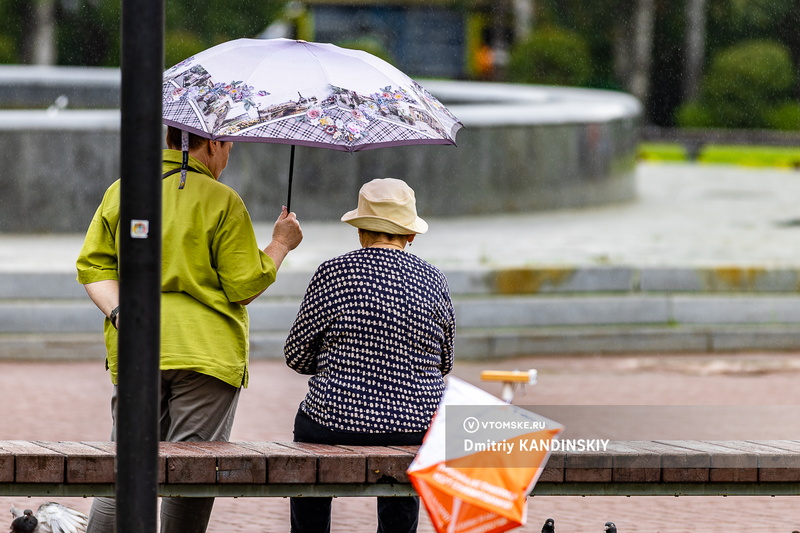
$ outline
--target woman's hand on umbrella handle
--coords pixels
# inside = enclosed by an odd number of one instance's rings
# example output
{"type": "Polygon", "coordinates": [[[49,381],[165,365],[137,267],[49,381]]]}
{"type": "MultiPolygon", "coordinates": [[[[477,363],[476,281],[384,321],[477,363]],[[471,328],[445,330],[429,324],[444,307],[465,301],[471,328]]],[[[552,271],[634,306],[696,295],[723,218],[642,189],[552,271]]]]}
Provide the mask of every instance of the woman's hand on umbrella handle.
{"type": "Polygon", "coordinates": [[[293,250],[299,245],[303,238],[302,230],[294,212],[288,212],[287,208],[283,205],[281,213],[274,226],[273,231],[272,240],[281,244],[287,248],[287,252],[293,250]]]}
{"type": "Polygon", "coordinates": [[[284,206],[280,215],[273,228],[272,241],[264,250],[267,255],[272,258],[277,270],[288,253],[299,245],[303,237],[302,230],[298,221],[294,213],[289,213],[286,207],[284,206]]]}

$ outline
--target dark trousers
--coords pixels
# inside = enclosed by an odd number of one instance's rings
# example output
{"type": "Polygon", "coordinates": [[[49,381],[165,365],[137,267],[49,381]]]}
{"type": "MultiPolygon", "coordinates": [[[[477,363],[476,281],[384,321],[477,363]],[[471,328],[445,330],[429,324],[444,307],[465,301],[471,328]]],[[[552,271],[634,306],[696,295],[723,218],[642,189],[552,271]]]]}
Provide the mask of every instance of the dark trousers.
{"type": "MultiPolygon", "coordinates": [[[[315,422],[299,410],[295,418],[294,441],[325,444],[386,446],[391,445],[417,445],[422,443],[424,432],[406,433],[357,433],[333,431],[315,422]]],[[[418,524],[419,512],[419,499],[415,497],[377,497],[378,533],[416,533],[418,524]]],[[[330,533],[332,498],[300,497],[302,498],[290,498],[291,518],[291,533],[330,533]]]]}
{"type": "MultiPolygon", "coordinates": [[[[228,441],[240,393],[239,389],[210,376],[186,370],[162,370],[161,374],[160,395],[160,440],[172,442],[191,441],[228,441]]],[[[215,498],[199,497],[186,498],[163,498],[161,508],[161,531],[165,533],[205,533],[215,498]]],[[[94,498],[87,528],[87,533],[113,533],[116,529],[116,507],[115,498],[94,498]]],[[[112,399],[112,416],[114,423],[111,440],[116,440],[116,420],[118,387],[115,387],[112,399]]]]}

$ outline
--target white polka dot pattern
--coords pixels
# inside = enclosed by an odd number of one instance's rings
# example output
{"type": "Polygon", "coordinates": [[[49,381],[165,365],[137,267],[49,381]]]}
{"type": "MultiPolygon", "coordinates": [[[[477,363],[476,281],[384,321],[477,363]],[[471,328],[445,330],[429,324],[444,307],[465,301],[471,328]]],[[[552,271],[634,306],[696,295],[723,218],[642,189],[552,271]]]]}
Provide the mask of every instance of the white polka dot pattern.
{"type": "Polygon", "coordinates": [[[310,283],[284,348],[287,365],[301,374],[313,374],[309,381],[309,391],[300,408],[315,421],[332,430],[376,433],[425,431],[428,426],[444,390],[443,376],[452,369],[455,316],[445,276],[440,270],[415,256],[404,251],[378,248],[364,248],[327,261],[318,268],[310,283]]]}

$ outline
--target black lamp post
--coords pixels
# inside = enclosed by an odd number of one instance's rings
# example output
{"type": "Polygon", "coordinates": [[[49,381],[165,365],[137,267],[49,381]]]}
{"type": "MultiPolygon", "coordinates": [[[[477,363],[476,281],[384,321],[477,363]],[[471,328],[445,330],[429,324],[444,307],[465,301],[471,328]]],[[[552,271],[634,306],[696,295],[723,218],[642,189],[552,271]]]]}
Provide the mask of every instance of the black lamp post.
{"type": "Polygon", "coordinates": [[[164,0],[122,0],[122,38],[121,129],[120,310],[118,411],[116,419],[117,461],[117,532],[122,533],[154,533],[157,522],[158,467],[159,365],[161,270],[161,185],[162,116],[161,85],[164,57],[163,44],[164,0]]]}

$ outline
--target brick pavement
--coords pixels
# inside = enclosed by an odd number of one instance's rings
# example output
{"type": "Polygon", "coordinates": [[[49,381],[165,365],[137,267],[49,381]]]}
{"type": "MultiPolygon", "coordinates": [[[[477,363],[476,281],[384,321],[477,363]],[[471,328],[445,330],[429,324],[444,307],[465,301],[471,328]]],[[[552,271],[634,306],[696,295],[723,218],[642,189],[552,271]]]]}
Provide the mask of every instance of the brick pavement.
{"type": "MultiPolygon", "coordinates": [[[[690,406],[727,405],[754,406],[797,405],[800,401],[800,388],[796,387],[798,354],[771,354],[689,355],[649,357],[542,357],[492,363],[458,363],[453,374],[476,384],[482,369],[539,369],[540,382],[515,401],[525,405],[686,405],[690,406]]],[[[791,497],[633,497],[533,497],[529,504],[529,524],[518,531],[538,532],[545,517],[555,517],[557,532],[601,532],[605,520],[615,520],[621,533],[646,532],[680,533],[685,532],[729,533],[757,527],[765,531],[788,533],[800,527],[799,499],[791,497]]],[[[72,363],[0,362],[0,405],[4,405],[0,439],[51,440],[106,440],[110,429],[109,400],[111,387],[101,361],[72,363]]],[[[260,361],[253,363],[251,387],[243,393],[232,436],[234,440],[291,440],[291,423],[296,406],[305,392],[305,378],[288,370],[280,362],[260,361]]],[[[288,501],[283,499],[218,499],[209,533],[282,532],[288,531],[288,501]]],[[[373,500],[344,498],[334,501],[334,532],[375,531],[373,500]]],[[[781,423],[767,416],[748,418],[737,428],[705,423],[710,438],[743,438],[756,432],[768,433],[781,423]]],[[[15,505],[36,508],[42,499],[0,498],[0,506],[15,505]]],[[[86,511],[91,500],[66,498],[60,501],[86,511]]],[[[423,515],[420,532],[427,533],[433,530],[423,515]]],[[[494,393],[500,393],[496,385],[480,385],[494,393]]]]}
{"type": "MultiPolygon", "coordinates": [[[[476,268],[541,265],[632,265],[636,266],[751,265],[760,267],[797,266],[799,180],[794,172],[685,165],[642,165],[638,170],[639,201],[618,206],[489,217],[431,220],[431,232],[415,242],[413,252],[444,268],[476,268]]],[[[799,405],[800,389],[796,386],[798,354],[756,354],[717,356],[536,358],[491,364],[492,368],[539,368],[541,383],[516,403],[532,404],[711,405],[799,405]]],[[[558,533],[600,531],[605,520],[615,520],[620,532],[727,533],[755,529],[786,533],[800,529],[800,512],[797,497],[680,497],[534,497],[529,504],[529,525],[519,531],[538,532],[545,517],[554,517],[558,533]]],[[[0,405],[4,406],[0,439],[105,440],[110,432],[109,401],[111,387],[100,360],[93,363],[0,363],[0,405]]],[[[294,409],[305,391],[305,381],[276,362],[260,361],[253,364],[252,387],[243,394],[233,434],[234,440],[289,440],[294,409]]],[[[0,235],[0,272],[72,272],[80,235],[33,236],[0,235]]],[[[288,531],[288,502],[284,499],[218,499],[209,532],[288,531]]],[[[341,223],[306,223],[307,242],[287,260],[286,269],[309,270],[325,259],[355,246],[354,234],[341,223]]],[[[334,532],[374,531],[374,505],[371,500],[342,498],[334,503],[334,532]]],[[[731,428],[694,421],[713,438],[738,438],[780,430],[782,421],[761,416],[745,418],[731,428]]],[[[484,364],[458,363],[454,374],[474,383],[484,364]]],[[[88,511],[89,499],[64,499],[64,503],[88,511]]],[[[13,499],[17,506],[36,508],[42,500],[13,499]]],[[[257,227],[262,241],[268,236],[269,224],[257,227]]],[[[421,532],[433,531],[423,515],[421,532]]],[[[0,497],[0,506],[8,507],[13,500],[0,497]]],[[[641,429],[629,423],[627,430],[641,429]]]]}

